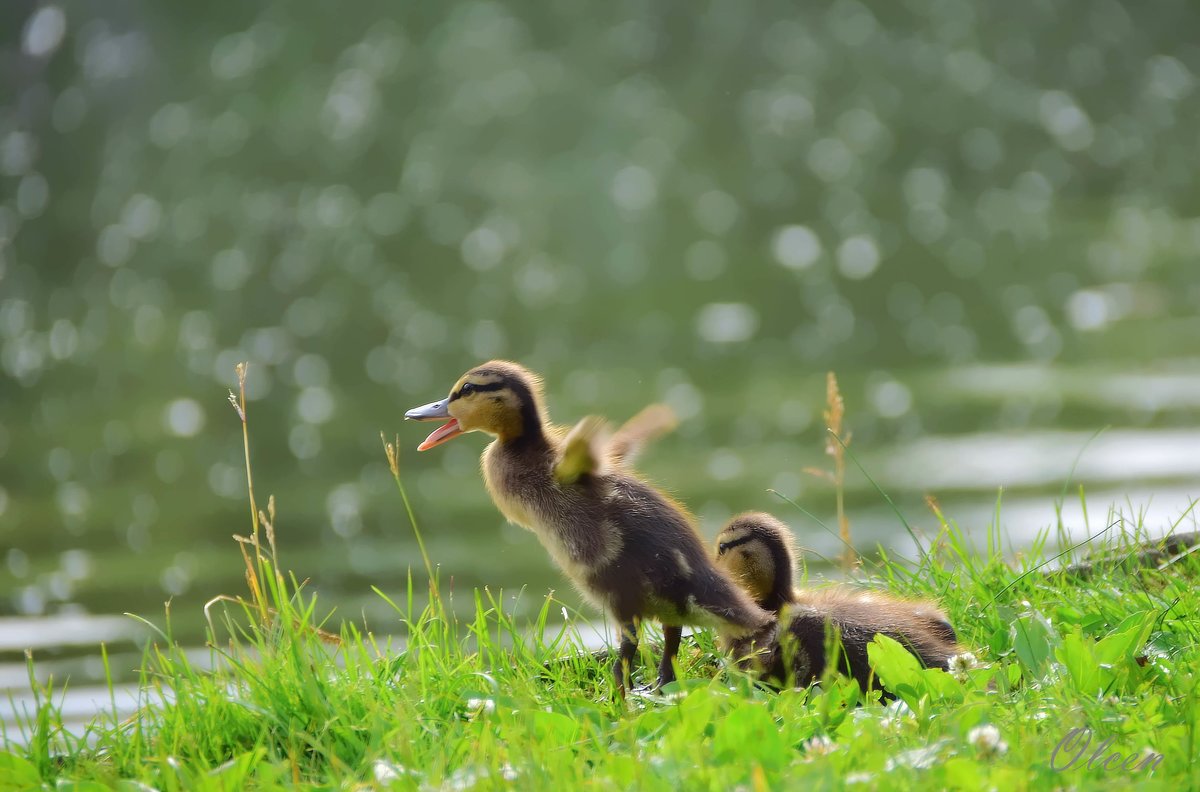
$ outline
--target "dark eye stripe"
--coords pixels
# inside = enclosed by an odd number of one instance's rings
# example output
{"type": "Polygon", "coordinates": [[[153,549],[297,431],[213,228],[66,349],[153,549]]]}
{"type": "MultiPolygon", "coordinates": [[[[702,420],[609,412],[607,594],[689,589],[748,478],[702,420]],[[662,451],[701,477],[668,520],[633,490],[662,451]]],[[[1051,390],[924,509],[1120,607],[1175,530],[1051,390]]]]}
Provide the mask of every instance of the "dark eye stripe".
{"type": "Polygon", "coordinates": [[[468,395],[475,392],[496,391],[506,387],[506,384],[502,382],[495,382],[483,384],[472,383],[468,382],[463,384],[457,392],[450,396],[450,401],[456,400],[464,395],[468,395]]]}
{"type": "Polygon", "coordinates": [[[718,556],[733,548],[749,542],[757,538],[752,535],[748,534],[737,539],[722,543],[718,547],[718,556]]]}

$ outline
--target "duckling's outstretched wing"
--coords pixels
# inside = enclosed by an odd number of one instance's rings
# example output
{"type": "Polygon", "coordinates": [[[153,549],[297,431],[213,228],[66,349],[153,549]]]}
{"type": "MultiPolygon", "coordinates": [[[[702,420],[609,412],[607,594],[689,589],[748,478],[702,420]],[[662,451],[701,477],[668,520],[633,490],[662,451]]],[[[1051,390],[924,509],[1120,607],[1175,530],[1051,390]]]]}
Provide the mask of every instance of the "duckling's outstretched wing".
{"type": "Polygon", "coordinates": [[[597,475],[602,473],[607,464],[606,453],[608,438],[607,424],[601,417],[589,416],[581,420],[568,432],[561,446],[561,454],[554,467],[554,476],[561,485],[573,484],[585,475],[597,475]]]}
{"type": "Polygon", "coordinates": [[[607,454],[613,462],[631,464],[646,444],[676,428],[678,421],[672,409],[664,404],[652,404],[631,418],[614,433],[608,443],[607,454]]]}

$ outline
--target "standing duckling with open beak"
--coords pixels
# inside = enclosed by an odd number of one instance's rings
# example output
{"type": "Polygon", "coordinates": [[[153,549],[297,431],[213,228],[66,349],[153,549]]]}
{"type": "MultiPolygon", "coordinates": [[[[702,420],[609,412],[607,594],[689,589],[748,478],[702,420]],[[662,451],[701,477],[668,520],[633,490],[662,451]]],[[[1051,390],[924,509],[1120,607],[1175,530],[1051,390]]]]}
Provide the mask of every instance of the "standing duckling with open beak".
{"type": "Polygon", "coordinates": [[[482,470],[489,495],[508,520],[534,532],[556,562],[589,601],[613,615],[621,630],[619,656],[612,669],[621,694],[628,685],[641,620],[652,618],[662,623],[665,643],[657,680],[660,687],[675,679],[672,661],[677,652],[683,624],[712,626],[731,640],[772,630],[775,620],[714,564],[688,514],[675,502],[634,475],[626,465],[645,442],[673,426],[673,417],[664,406],[649,407],[609,437],[601,419],[585,418],[568,431],[548,423],[539,379],[524,367],[508,361],[490,361],[467,372],[454,385],[447,398],[406,412],[407,420],[447,420],[418,447],[425,451],[467,432],[482,431],[496,438],[482,454],[482,470]]]}
{"type": "Polygon", "coordinates": [[[832,659],[837,659],[839,670],[854,677],[865,692],[870,686],[879,687],[868,662],[867,646],[877,634],[884,634],[905,646],[927,667],[947,669],[949,659],[959,652],[956,634],[944,613],[933,603],[901,599],[877,592],[857,591],[841,586],[806,591],[793,589],[794,563],[791,532],[783,522],[764,512],[750,512],[732,518],[715,540],[717,563],[742,585],[761,607],[777,614],[780,624],[778,639],[774,644],[764,644],[740,638],[725,643],[739,658],[751,655],[765,675],[780,680],[794,679],[796,684],[805,685],[821,676],[832,659]],[[826,637],[831,627],[840,635],[841,652],[838,658],[826,658],[826,637]]]}

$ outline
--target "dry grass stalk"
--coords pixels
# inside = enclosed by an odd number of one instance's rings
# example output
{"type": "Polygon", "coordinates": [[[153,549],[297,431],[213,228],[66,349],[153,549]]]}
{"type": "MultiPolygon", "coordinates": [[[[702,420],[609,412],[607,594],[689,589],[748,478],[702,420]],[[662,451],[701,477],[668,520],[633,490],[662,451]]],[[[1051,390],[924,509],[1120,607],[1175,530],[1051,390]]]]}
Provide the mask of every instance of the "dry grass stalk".
{"type": "Polygon", "coordinates": [[[844,499],[845,459],[845,450],[851,440],[848,433],[843,439],[843,423],[845,412],[845,406],[834,372],[830,371],[827,375],[826,406],[824,417],[829,436],[826,443],[826,452],[834,459],[834,470],[833,475],[836,493],[837,516],[839,531],[844,547],[844,551],[842,556],[844,569],[848,571],[854,568],[859,560],[851,542],[849,522],[845,512],[844,499]]]}
{"type": "MultiPolygon", "coordinates": [[[[207,602],[204,607],[205,616],[208,623],[211,635],[216,636],[215,628],[210,611],[211,607],[218,602],[225,602],[245,607],[246,603],[244,598],[221,594],[214,597],[207,602]]],[[[341,646],[342,640],[340,636],[314,626],[309,626],[308,629],[312,630],[322,642],[330,645],[341,646]]],[[[275,608],[268,607],[267,612],[271,619],[277,618],[279,614],[275,608]]],[[[247,541],[245,537],[235,537],[243,541],[247,541]]]]}
{"type": "Polygon", "coordinates": [[[845,410],[844,402],[834,372],[827,372],[826,406],[823,415],[827,433],[825,451],[834,460],[834,468],[832,472],[812,467],[803,467],[802,472],[829,482],[835,487],[837,517],[840,538],[844,547],[842,556],[843,568],[850,572],[860,561],[851,541],[849,523],[845,512],[844,497],[845,464],[846,450],[852,435],[848,433],[843,437],[845,410]]]}
{"type": "Polygon", "coordinates": [[[265,624],[268,620],[269,609],[265,592],[256,571],[263,568],[263,559],[259,537],[260,530],[259,513],[256,503],[251,467],[245,389],[248,366],[247,362],[239,362],[236,366],[239,390],[237,395],[230,391],[229,400],[238,415],[242,426],[244,455],[253,532],[249,541],[239,543],[246,569],[247,581],[261,620],[265,624]],[[255,552],[255,562],[252,562],[245,548],[245,544],[253,545],[255,552]]]}
{"type": "Polygon", "coordinates": [[[398,434],[393,442],[389,442],[381,430],[380,435],[389,467],[391,473],[399,491],[416,538],[421,555],[426,569],[431,599],[440,600],[440,591],[436,574],[423,542],[423,538],[401,479],[399,467],[399,439],[398,434]]]}
{"type": "MultiPolygon", "coordinates": [[[[236,367],[239,388],[237,394],[230,392],[228,397],[242,424],[244,455],[253,532],[250,537],[234,535],[242,555],[246,570],[246,578],[261,625],[265,627],[279,617],[279,611],[271,605],[260,574],[269,569],[274,578],[276,592],[283,592],[285,588],[284,577],[279,570],[275,528],[276,510],[274,495],[269,496],[266,512],[258,510],[254,488],[250,456],[245,386],[249,363],[239,362],[236,367]],[[268,549],[265,554],[260,535],[265,532],[268,549]],[[251,545],[254,550],[253,560],[246,547],[251,545]]],[[[209,610],[216,602],[230,602],[245,606],[246,602],[240,597],[218,595],[205,604],[204,610],[211,632],[214,628],[209,610]]],[[[323,642],[341,645],[339,636],[311,626],[323,642]]]]}

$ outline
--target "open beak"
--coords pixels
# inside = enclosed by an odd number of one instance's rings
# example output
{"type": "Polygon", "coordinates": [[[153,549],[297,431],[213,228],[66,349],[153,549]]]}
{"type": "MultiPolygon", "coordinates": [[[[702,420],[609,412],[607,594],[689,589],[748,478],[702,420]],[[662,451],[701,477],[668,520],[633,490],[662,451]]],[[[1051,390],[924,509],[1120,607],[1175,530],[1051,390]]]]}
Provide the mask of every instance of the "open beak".
{"type": "Polygon", "coordinates": [[[405,413],[405,420],[431,421],[449,418],[449,421],[430,434],[418,447],[418,451],[427,450],[443,443],[463,433],[457,420],[451,416],[448,410],[449,398],[411,409],[405,413]]]}

